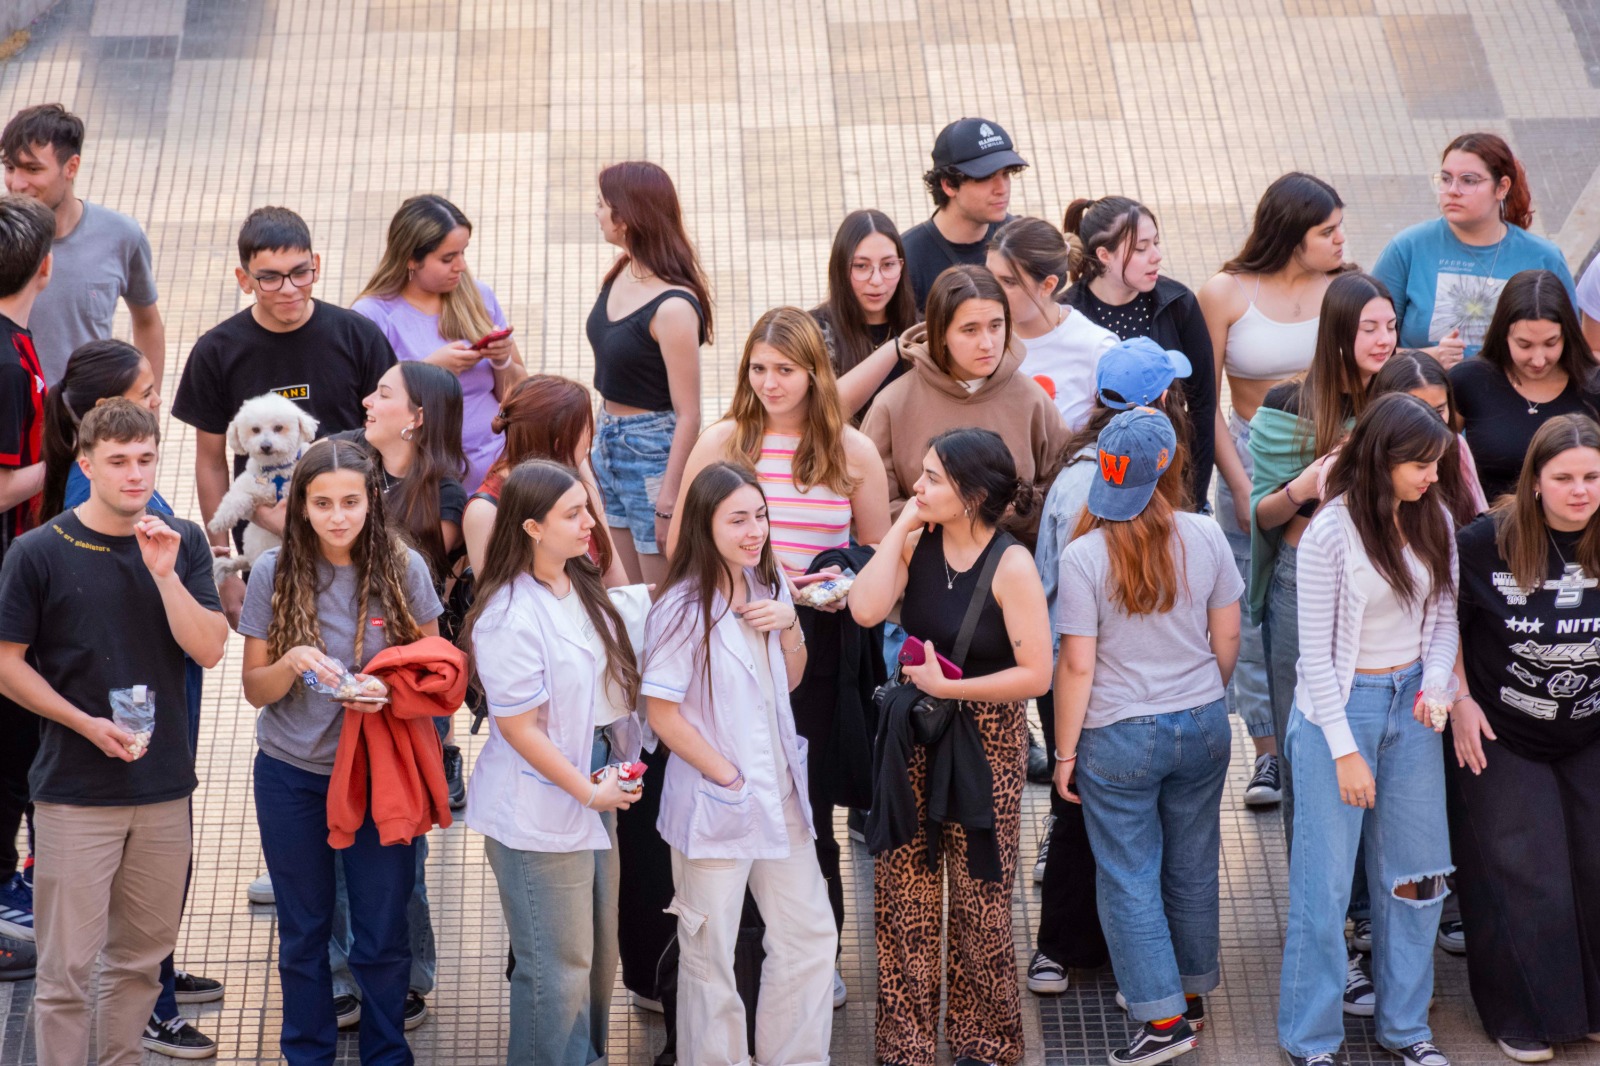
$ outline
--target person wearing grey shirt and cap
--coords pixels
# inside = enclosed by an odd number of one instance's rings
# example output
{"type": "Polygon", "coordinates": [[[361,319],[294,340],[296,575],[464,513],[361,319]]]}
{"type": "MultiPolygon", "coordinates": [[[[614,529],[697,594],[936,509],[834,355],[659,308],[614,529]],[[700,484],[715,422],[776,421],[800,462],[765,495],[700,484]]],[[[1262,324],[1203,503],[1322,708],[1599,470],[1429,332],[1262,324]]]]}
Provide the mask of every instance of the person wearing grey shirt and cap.
{"type": "Polygon", "coordinates": [[[63,376],[71,353],[86,342],[112,338],[114,316],[119,298],[129,306],[133,343],[150,361],[159,389],[165,366],[165,328],[159,311],[149,241],[135,219],[79,198],[73,189],[81,161],[84,123],[59,104],[44,104],[18,111],[0,132],[0,155],[7,192],[40,200],[56,214],[53,285],[36,303],[30,324],[47,383],[53,387],[63,376]]]}
{"type": "Polygon", "coordinates": [[[903,236],[905,267],[910,276],[918,310],[922,310],[935,278],[946,268],[959,264],[984,265],[988,241],[1000,224],[1008,220],[1012,178],[1029,164],[1015,150],[1009,134],[996,122],[979,118],[961,118],[947,125],[938,135],[931,154],[933,167],[922,176],[936,209],[929,219],[907,230],[903,236]]]}

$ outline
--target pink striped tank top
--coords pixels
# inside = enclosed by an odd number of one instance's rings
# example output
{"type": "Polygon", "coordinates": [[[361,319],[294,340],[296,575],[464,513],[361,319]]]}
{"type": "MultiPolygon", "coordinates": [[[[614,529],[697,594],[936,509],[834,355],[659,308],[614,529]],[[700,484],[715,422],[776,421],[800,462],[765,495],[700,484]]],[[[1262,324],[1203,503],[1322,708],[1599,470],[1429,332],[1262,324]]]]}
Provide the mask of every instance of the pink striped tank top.
{"type": "Polygon", "coordinates": [[[769,432],[763,437],[760,461],[756,468],[758,479],[767,498],[771,541],[776,556],[791,577],[803,574],[817,554],[829,549],[848,547],[852,512],[850,500],[822,483],[802,492],[794,485],[792,467],[799,436],[769,432]]]}

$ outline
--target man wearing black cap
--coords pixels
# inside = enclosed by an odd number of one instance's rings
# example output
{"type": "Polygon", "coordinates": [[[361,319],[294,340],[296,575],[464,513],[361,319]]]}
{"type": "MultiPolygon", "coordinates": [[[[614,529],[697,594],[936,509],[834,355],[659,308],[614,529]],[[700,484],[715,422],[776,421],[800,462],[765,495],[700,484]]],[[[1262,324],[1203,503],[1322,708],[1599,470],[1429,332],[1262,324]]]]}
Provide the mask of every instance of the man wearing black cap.
{"type": "Polygon", "coordinates": [[[1015,152],[1011,138],[998,123],[980,118],[962,118],[946,126],[937,137],[932,152],[933,167],[922,176],[936,208],[933,217],[903,233],[906,269],[910,276],[918,310],[922,310],[933,281],[945,269],[956,264],[984,264],[987,241],[996,229],[1010,217],[1008,213],[1012,176],[1029,164],[1015,152]]]}

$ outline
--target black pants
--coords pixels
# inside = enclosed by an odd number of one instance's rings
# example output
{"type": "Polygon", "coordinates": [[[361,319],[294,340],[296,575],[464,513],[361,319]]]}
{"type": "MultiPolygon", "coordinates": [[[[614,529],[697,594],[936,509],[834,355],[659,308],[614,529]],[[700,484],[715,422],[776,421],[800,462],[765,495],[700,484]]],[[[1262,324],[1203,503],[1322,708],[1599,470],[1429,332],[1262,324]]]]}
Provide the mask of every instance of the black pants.
{"type": "Polygon", "coordinates": [[[808,665],[807,673],[790,695],[797,733],[809,742],[808,789],[813,821],[816,832],[815,850],[838,932],[843,932],[844,906],[841,873],[841,848],[834,829],[834,796],[826,756],[834,725],[834,714],[837,697],[837,678],[820,670],[811,670],[808,665]]]}
{"type": "Polygon", "coordinates": [[[1590,1032],[1600,1032],[1600,741],[1553,762],[1534,761],[1509,752],[1501,743],[1485,742],[1486,767],[1480,776],[1458,767],[1452,755],[1446,766],[1457,788],[1446,790],[1451,799],[1451,837],[1465,936],[1470,991],[1489,1036],[1559,1043],[1581,1040],[1590,1032]]]}
{"type": "MultiPolygon", "coordinates": [[[[1096,969],[1109,963],[1109,953],[1100,924],[1096,888],[1097,865],[1092,852],[1081,805],[1063,800],[1051,786],[1051,809],[1055,819],[1051,832],[1043,886],[1036,948],[1054,961],[1069,968],[1096,969]]],[[[1054,752],[1055,719],[1052,693],[1047,693],[1036,700],[1048,751],[1054,752]]]]}
{"type": "Polygon", "coordinates": [[[647,767],[640,798],[626,810],[618,812],[617,829],[620,874],[618,920],[619,953],[624,985],[632,992],[650,999],[660,999],[657,975],[659,962],[677,932],[677,918],[665,912],[674,895],[670,850],[656,829],[668,752],[663,745],[654,752],[641,755],[647,767]]]}
{"type": "Polygon", "coordinates": [[[7,880],[19,869],[21,857],[15,844],[23,819],[28,820],[30,845],[32,837],[32,811],[28,781],[28,774],[39,747],[41,718],[7,699],[0,697],[0,882],[7,880]]]}

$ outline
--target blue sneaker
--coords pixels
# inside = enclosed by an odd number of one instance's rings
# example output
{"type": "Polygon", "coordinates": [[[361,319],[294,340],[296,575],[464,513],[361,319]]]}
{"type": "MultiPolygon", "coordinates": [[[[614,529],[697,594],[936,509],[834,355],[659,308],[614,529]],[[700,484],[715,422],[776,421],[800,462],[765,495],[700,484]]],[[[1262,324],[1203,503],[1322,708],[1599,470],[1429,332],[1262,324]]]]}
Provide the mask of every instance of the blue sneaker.
{"type": "Polygon", "coordinates": [[[13,874],[9,880],[0,886],[0,933],[31,942],[35,940],[32,888],[20,872],[13,874]]]}

